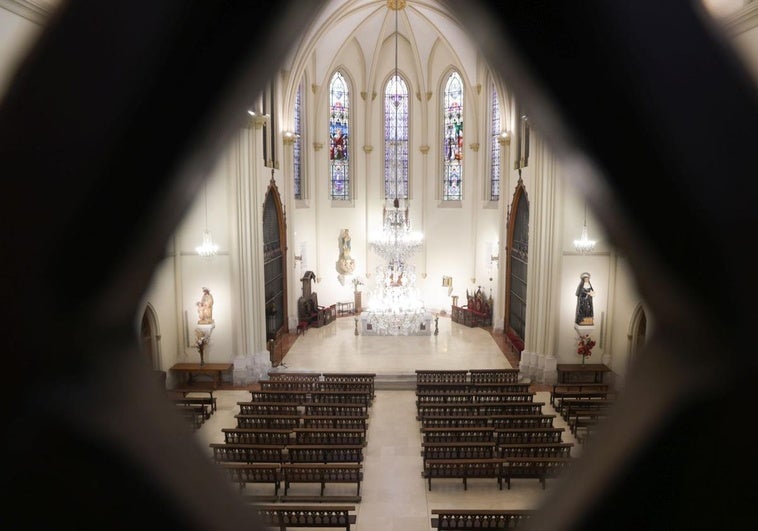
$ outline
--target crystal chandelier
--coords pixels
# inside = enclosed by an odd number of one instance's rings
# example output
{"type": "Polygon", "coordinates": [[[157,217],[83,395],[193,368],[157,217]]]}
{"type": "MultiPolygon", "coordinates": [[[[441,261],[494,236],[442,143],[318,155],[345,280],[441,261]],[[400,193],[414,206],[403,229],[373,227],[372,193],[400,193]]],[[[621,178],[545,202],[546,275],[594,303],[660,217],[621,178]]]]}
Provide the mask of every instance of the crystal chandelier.
{"type": "MultiPolygon", "coordinates": [[[[399,101],[401,94],[395,85],[398,92],[390,95],[395,111],[394,123],[395,129],[394,138],[390,143],[394,151],[394,156],[389,170],[394,177],[393,191],[383,208],[381,230],[373,234],[368,246],[384,260],[383,264],[376,268],[375,287],[372,294],[370,306],[366,313],[366,319],[373,333],[380,335],[410,335],[422,333],[429,330],[429,315],[426,311],[415,286],[416,282],[415,268],[409,264],[410,258],[423,246],[423,236],[420,232],[411,230],[408,207],[405,199],[400,198],[400,166],[398,145],[399,101]]],[[[397,22],[399,9],[391,3],[389,7],[395,11],[395,57],[394,74],[398,77],[398,31],[397,22]]]]}
{"type": "Polygon", "coordinates": [[[587,206],[585,201],[584,219],[584,223],[580,239],[573,241],[575,249],[578,253],[587,254],[593,251],[595,246],[595,240],[589,240],[588,234],[586,218],[587,206]]]}
{"type": "Polygon", "coordinates": [[[195,248],[196,252],[201,256],[208,257],[216,255],[218,251],[218,245],[214,244],[207,226],[207,193],[206,186],[204,183],[204,196],[205,218],[205,228],[202,240],[202,244],[195,248]]]}

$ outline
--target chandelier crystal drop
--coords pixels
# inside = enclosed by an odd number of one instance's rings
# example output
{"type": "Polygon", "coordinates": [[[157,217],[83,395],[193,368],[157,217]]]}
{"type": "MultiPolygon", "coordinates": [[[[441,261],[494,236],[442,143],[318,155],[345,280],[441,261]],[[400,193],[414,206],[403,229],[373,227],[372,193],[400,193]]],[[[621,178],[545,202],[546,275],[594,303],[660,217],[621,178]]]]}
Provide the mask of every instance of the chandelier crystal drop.
{"type": "Polygon", "coordinates": [[[216,255],[218,251],[218,245],[213,243],[210,232],[207,227],[207,190],[204,184],[205,229],[204,231],[201,245],[196,246],[195,250],[200,256],[209,257],[216,255]]]}
{"type": "Polygon", "coordinates": [[[595,240],[590,240],[588,236],[588,232],[586,220],[586,203],[585,201],[584,223],[580,239],[573,241],[575,249],[578,253],[585,254],[591,253],[594,249],[596,243],[595,240]]]}

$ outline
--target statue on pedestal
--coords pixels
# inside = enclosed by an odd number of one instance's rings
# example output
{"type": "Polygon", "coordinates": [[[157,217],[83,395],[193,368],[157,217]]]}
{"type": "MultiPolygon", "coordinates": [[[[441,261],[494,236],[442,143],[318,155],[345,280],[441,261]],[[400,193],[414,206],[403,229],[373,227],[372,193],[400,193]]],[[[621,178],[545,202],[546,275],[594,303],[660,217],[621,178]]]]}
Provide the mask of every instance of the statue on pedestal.
{"type": "Polygon", "coordinates": [[[214,300],[207,287],[203,287],[201,299],[196,303],[198,315],[198,319],[197,324],[213,324],[214,322],[212,315],[214,300]]]}

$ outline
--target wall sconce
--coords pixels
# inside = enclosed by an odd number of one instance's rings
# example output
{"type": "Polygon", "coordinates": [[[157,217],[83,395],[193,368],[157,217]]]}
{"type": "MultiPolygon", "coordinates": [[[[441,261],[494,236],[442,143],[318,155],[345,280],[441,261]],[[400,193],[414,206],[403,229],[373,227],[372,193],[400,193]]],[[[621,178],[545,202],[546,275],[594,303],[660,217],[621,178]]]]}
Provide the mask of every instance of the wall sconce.
{"type": "Polygon", "coordinates": [[[448,276],[443,276],[442,279],[442,287],[447,287],[448,289],[448,296],[452,295],[453,287],[453,281],[452,277],[448,276]]]}
{"type": "Polygon", "coordinates": [[[495,241],[490,243],[490,253],[489,251],[490,259],[490,270],[492,270],[498,266],[499,258],[499,242],[495,241]]]}
{"type": "Polygon", "coordinates": [[[293,145],[299,136],[295,132],[289,131],[285,131],[282,133],[283,139],[283,143],[286,145],[293,145]]]}
{"type": "Polygon", "coordinates": [[[499,134],[497,138],[498,142],[502,145],[509,145],[510,143],[510,135],[509,131],[505,130],[499,134]]]}
{"type": "Polygon", "coordinates": [[[253,124],[258,128],[259,128],[267,124],[267,123],[270,118],[270,114],[263,114],[251,109],[246,112],[251,116],[253,120],[253,124]]]}

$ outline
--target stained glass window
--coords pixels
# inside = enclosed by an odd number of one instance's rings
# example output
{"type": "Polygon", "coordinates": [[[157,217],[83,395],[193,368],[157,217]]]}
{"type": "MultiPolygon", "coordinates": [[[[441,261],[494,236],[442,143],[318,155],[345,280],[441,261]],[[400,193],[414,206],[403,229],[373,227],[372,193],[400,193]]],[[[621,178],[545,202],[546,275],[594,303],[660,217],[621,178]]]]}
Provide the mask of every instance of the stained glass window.
{"type": "Polygon", "coordinates": [[[409,143],[408,134],[409,101],[407,85],[402,77],[396,74],[388,80],[385,88],[384,109],[384,126],[385,148],[384,180],[385,198],[390,199],[408,199],[408,147],[409,143]]]}
{"type": "Polygon", "coordinates": [[[301,155],[302,119],[302,106],[303,84],[301,81],[296,92],[294,114],[294,131],[295,135],[293,145],[293,161],[294,197],[297,201],[303,199],[302,186],[302,166],[301,155]]]}
{"type": "Polygon", "coordinates": [[[330,112],[329,125],[329,135],[330,139],[329,152],[331,187],[331,199],[336,200],[350,200],[349,141],[349,87],[342,73],[338,71],[332,77],[330,82],[329,103],[330,112]]]}
{"type": "Polygon", "coordinates": [[[491,125],[490,129],[491,133],[490,148],[491,165],[490,168],[490,182],[489,201],[498,201],[500,193],[501,171],[501,146],[500,142],[501,134],[500,107],[498,95],[494,83],[491,83],[491,99],[490,110],[491,114],[490,121],[491,125]]]}
{"type": "Polygon", "coordinates": [[[464,97],[462,80],[459,74],[454,71],[449,75],[445,85],[443,96],[443,121],[444,125],[443,140],[444,151],[443,156],[443,177],[442,200],[462,200],[463,170],[463,105],[464,97]]]}

